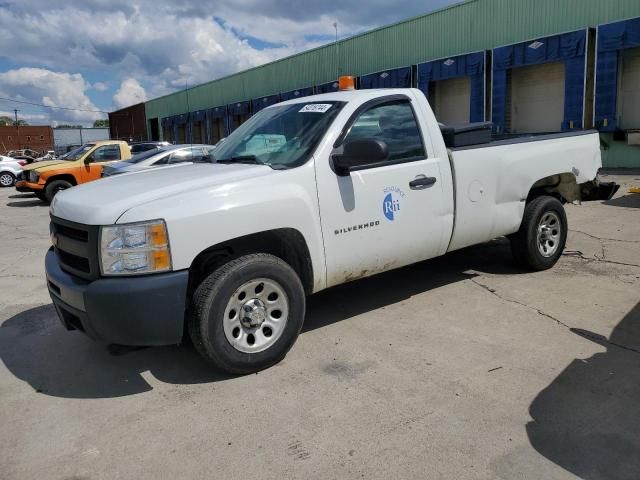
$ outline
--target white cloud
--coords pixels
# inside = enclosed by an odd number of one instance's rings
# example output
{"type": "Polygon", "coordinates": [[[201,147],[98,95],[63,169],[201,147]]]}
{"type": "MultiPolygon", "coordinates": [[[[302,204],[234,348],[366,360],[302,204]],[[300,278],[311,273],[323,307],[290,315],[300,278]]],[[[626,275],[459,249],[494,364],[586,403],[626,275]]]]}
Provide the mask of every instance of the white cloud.
{"type": "Polygon", "coordinates": [[[142,102],[147,100],[146,92],[142,85],[134,78],[128,78],[122,82],[119,88],[113,97],[114,103],[118,109],[142,102]]]}
{"type": "Polygon", "coordinates": [[[338,21],[342,37],[379,25],[399,20],[451,3],[456,0],[426,0],[420,3],[413,0],[369,0],[365,3],[325,0],[321,2],[301,2],[297,0],[219,0],[215,2],[196,0],[68,0],[61,2],[46,0],[0,0],[0,30],[2,34],[2,51],[11,52],[12,63],[19,65],[33,65],[63,72],[92,72],[91,79],[101,72],[103,76],[91,85],[84,84],[78,93],[103,92],[122,82],[113,100],[117,106],[137,101],[123,90],[124,83],[133,77],[148,96],[153,97],[183,88],[185,84],[194,85],[287,56],[331,41],[334,34],[333,22],[338,21]]]}
{"type": "Polygon", "coordinates": [[[106,91],[109,89],[109,85],[108,82],[96,82],[91,85],[91,87],[92,89],[98,91],[106,91]]]}
{"type": "MultiPolygon", "coordinates": [[[[62,107],[80,110],[69,110],[40,107],[41,113],[26,113],[22,115],[32,115],[34,119],[43,120],[37,123],[46,123],[56,120],[63,122],[70,122],[88,124],[99,118],[104,118],[105,114],[95,112],[90,110],[98,110],[86,94],[89,85],[80,74],[61,73],[41,68],[20,68],[0,73],[0,96],[26,102],[38,103],[50,107],[62,107]]],[[[37,107],[26,105],[17,107],[23,110],[33,112],[37,107]]]]}

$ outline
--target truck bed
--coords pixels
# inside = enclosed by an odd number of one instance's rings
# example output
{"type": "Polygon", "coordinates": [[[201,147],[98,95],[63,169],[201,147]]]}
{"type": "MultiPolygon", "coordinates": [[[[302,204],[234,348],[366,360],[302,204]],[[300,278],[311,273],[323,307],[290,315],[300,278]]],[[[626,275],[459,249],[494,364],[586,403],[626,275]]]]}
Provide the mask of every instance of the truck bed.
{"type": "Polygon", "coordinates": [[[600,145],[599,134],[595,131],[580,131],[580,132],[528,135],[498,139],[478,145],[449,149],[449,159],[454,178],[455,219],[453,232],[448,250],[451,251],[513,233],[519,229],[528,195],[534,184],[542,179],[551,178],[558,183],[568,181],[580,184],[594,180],[600,167],[600,145]],[[531,144],[523,147],[523,143],[531,144]]]}
{"type": "Polygon", "coordinates": [[[541,141],[553,139],[589,135],[598,132],[594,130],[579,130],[581,131],[545,133],[513,134],[492,135],[490,141],[486,142],[481,142],[458,147],[448,147],[453,151],[458,151],[491,147],[495,146],[517,144],[541,141]]]}

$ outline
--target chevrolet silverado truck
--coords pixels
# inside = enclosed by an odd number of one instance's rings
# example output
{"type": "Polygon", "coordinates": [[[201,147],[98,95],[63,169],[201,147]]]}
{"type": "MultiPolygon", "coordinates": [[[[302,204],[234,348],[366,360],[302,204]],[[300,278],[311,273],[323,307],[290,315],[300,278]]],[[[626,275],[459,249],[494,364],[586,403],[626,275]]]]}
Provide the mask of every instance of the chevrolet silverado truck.
{"type": "Polygon", "coordinates": [[[217,147],[210,162],[182,167],[179,181],[171,168],[119,175],[57,194],[50,207],[52,247],[45,256],[49,292],[63,326],[108,343],[146,346],[179,344],[187,334],[202,355],[220,369],[235,374],[254,372],[279,362],[293,345],[304,322],[306,296],[330,287],[428,259],[503,236],[510,238],[515,260],[526,269],[541,270],[553,267],[562,253],[568,230],[563,204],[610,195],[612,186],[598,184],[597,175],[601,162],[598,132],[589,131],[489,140],[477,145],[464,145],[474,128],[443,129],[454,148],[449,148],[424,94],[414,89],[341,91],[288,101],[266,108],[251,118],[217,147]]]}
{"type": "Polygon", "coordinates": [[[66,154],[62,160],[42,161],[23,167],[23,175],[16,184],[16,189],[20,192],[34,193],[40,200],[50,203],[55,195],[59,192],[80,184],[96,180],[101,178],[103,166],[110,163],[131,158],[131,152],[127,143],[122,141],[96,141],[84,145],[66,154]]]}

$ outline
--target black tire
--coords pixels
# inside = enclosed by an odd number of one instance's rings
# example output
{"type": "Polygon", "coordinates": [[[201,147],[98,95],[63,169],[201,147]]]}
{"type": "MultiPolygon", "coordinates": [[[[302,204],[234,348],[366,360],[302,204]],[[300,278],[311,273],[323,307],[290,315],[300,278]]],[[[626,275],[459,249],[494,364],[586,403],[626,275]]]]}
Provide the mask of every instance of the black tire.
{"type": "Polygon", "coordinates": [[[305,293],[301,282],[295,271],[285,262],[279,258],[268,254],[249,254],[230,261],[218,268],[198,286],[192,297],[187,321],[190,337],[197,351],[220,370],[233,374],[244,374],[256,372],[269,367],[282,360],[295,342],[303,325],[305,313],[305,293]],[[235,348],[226,337],[224,329],[225,310],[237,289],[252,280],[264,278],[277,282],[287,296],[289,314],[282,332],[275,342],[265,350],[255,353],[246,353],[235,348]]]}
{"type": "Polygon", "coordinates": [[[54,197],[58,192],[72,187],[73,185],[69,182],[65,180],[54,180],[47,185],[45,189],[45,202],[51,203],[54,197]]]}
{"type": "Polygon", "coordinates": [[[568,228],[565,210],[561,202],[556,198],[549,196],[541,196],[534,199],[526,205],[522,222],[519,231],[509,237],[513,256],[517,264],[527,269],[538,271],[546,270],[554,266],[562,254],[566,243],[568,228]],[[558,228],[552,231],[557,233],[557,239],[552,242],[555,249],[550,249],[548,255],[544,255],[540,250],[538,228],[542,218],[550,213],[557,217],[554,221],[558,228]]]}
{"type": "Polygon", "coordinates": [[[0,187],[10,187],[15,185],[16,181],[16,177],[10,172],[1,172],[0,175],[0,187]]]}
{"type": "Polygon", "coordinates": [[[43,202],[47,203],[47,197],[46,197],[44,192],[39,191],[34,193],[37,198],[43,202]]]}

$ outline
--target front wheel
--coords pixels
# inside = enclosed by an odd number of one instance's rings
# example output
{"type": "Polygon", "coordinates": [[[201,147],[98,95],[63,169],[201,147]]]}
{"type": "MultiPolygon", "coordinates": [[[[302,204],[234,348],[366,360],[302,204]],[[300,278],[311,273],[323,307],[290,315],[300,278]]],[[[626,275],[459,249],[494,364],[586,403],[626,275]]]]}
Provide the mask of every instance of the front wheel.
{"type": "Polygon", "coordinates": [[[13,186],[16,182],[16,178],[15,177],[12,173],[8,172],[4,172],[0,173],[0,187],[9,187],[13,186]]]}
{"type": "Polygon", "coordinates": [[[217,269],[202,282],[193,294],[188,319],[188,327],[191,340],[199,353],[221,370],[234,374],[246,374],[264,369],[280,361],[294,344],[303,324],[305,312],[305,293],[298,275],[287,263],[275,256],[266,254],[250,254],[230,261],[217,269]]]}
{"type": "Polygon", "coordinates": [[[45,189],[45,198],[48,203],[51,203],[55,195],[59,192],[67,189],[72,187],[73,185],[69,182],[65,180],[54,180],[47,185],[45,189]]]}
{"type": "Polygon", "coordinates": [[[565,246],[568,230],[566,215],[563,205],[558,199],[550,196],[539,196],[526,205],[521,227],[518,232],[510,236],[511,246],[514,258],[519,265],[526,268],[539,271],[548,269],[554,266],[562,254],[565,246]]]}

